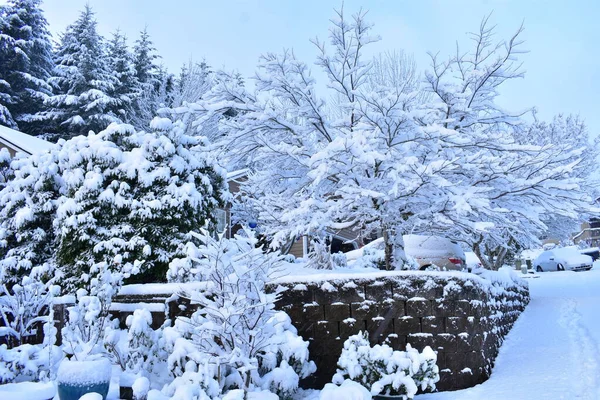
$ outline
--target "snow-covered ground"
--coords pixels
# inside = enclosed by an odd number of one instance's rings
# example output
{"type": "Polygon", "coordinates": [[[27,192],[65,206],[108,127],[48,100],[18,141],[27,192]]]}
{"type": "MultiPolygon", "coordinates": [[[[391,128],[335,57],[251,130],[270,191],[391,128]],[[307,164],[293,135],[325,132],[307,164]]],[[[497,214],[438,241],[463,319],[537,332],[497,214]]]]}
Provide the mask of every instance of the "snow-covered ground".
{"type": "Polygon", "coordinates": [[[459,391],[419,395],[415,400],[500,400],[575,399],[596,400],[600,398],[600,265],[596,262],[593,270],[584,272],[551,272],[538,274],[539,278],[530,278],[531,302],[515,324],[500,351],[491,378],[482,384],[472,388],[459,391]]]}
{"type": "MultiPolygon", "coordinates": [[[[548,272],[529,276],[531,302],[516,323],[501,349],[491,378],[483,384],[466,390],[419,395],[415,400],[506,400],[569,399],[596,400],[600,399],[600,298],[600,263],[596,262],[593,270],[584,272],[548,272]]],[[[108,399],[118,400],[118,378],[115,373],[108,399]]],[[[305,400],[318,400],[319,391],[308,391],[299,395],[305,400]]],[[[27,388],[21,395],[23,399],[37,399],[27,388]]]]}

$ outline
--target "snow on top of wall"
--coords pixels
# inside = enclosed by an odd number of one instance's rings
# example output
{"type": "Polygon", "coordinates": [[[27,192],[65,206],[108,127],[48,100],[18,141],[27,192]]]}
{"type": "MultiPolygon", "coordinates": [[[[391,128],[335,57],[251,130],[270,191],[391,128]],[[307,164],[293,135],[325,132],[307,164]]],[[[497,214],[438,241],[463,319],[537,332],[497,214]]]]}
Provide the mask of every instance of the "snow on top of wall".
{"type": "Polygon", "coordinates": [[[55,145],[47,141],[0,125],[0,143],[1,143],[19,152],[24,152],[28,154],[33,154],[43,152],[51,149],[55,145]]]}
{"type": "Polygon", "coordinates": [[[426,277],[431,278],[468,280],[476,282],[484,286],[490,286],[494,284],[498,284],[504,287],[515,286],[527,286],[527,282],[520,277],[519,273],[510,268],[501,268],[497,271],[491,271],[483,269],[478,269],[477,274],[457,271],[385,271],[373,268],[349,268],[330,270],[323,270],[307,268],[296,264],[284,275],[282,274],[271,282],[273,284],[296,284],[317,283],[322,284],[328,281],[373,280],[388,278],[392,277],[412,279],[426,277]]]}
{"type": "Polygon", "coordinates": [[[124,285],[120,290],[118,294],[121,295],[143,295],[166,294],[170,295],[178,292],[194,290],[204,290],[206,287],[206,282],[191,282],[187,283],[164,283],[142,284],[136,284],[124,285]]]}

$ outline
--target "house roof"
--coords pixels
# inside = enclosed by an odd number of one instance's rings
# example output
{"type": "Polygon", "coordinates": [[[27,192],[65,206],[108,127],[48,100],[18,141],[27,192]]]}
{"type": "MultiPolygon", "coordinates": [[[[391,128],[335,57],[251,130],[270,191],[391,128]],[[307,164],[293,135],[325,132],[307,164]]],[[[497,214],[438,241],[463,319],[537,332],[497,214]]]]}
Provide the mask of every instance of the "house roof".
{"type": "Polygon", "coordinates": [[[55,145],[47,141],[15,130],[4,126],[0,125],[0,144],[10,148],[17,152],[22,152],[30,155],[36,153],[42,152],[50,149],[55,145]]]}
{"type": "Polygon", "coordinates": [[[246,169],[242,169],[234,171],[227,172],[227,180],[230,181],[241,178],[242,177],[248,175],[249,171],[247,168],[246,169]]]}

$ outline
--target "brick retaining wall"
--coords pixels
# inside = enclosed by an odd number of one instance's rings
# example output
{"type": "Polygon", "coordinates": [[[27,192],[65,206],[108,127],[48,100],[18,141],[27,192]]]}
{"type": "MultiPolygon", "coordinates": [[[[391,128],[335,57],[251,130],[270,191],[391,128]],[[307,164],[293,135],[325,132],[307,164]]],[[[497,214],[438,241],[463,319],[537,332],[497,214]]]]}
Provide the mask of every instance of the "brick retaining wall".
{"type": "Polygon", "coordinates": [[[419,350],[430,345],[437,353],[441,379],[437,386],[440,391],[461,389],[473,386],[486,380],[489,376],[502,341],[528,302],[529,296],[526,284],[516,282],[511,284],[501,280],[490,281],[468,274],[429,275],[425,273],[391,273],[373,278],[332,279],[308,282],[288,282],[278,284],[286,288],[276,306],[288,312],[300,335],[310,342],[310,355],[317,365],[317,374],[304,384],[310,387],[321,388],[326,383],[331,382],[344,341],[350,336],[364,330],[368,331],[372,344],[381,343],[387,340],[394,349],[404,350],[407,343],[419,350]]]}
{"type": "MultiPolygon", "coordinates": [[[[440,391],[461,389],[471,387],[488,379],[503,339],[529,301],[527,284],[504,273],[496,272],[485,272],[485,279],[472,274],[459,273],[435,274],[424,272],[382,272],[373,274],[355,274],[334,278],[325,273],[319,279],[309,276],[287,278],[269,286],[273,290],[283,290],[276,307],[286,311],[302,337],[309,342],[310,357],[317,365],[317,373],[303,382],[302,387],[321,388],[332,379],[344,341],[350,336],[366,329],[373,344],[387,342],[395,349],[404,351],[407,343],[419,350],[430,345],[437,353],[441,379],[437,386],[440,391]]],[[[173,319],[180,315],[189,316],[196,308],[185,299],[172,295],[172,290],[149,295],[120,295],[115,298],[111,307],[113,315],[120,319],[122,328],[126,328],[125,321],[135,308],[147,308],[152,312],[154,330],[162,325],[166,317],[173,319]]],[[[57,320],[64,313],[61,306],[55,306],[57,320]]]]}

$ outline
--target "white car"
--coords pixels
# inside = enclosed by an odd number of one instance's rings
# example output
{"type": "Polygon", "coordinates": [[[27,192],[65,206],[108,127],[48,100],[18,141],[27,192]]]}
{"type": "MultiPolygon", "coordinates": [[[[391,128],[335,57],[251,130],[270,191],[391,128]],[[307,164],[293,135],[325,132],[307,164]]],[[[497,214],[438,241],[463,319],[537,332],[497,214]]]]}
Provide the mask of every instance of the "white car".
{"type": "Polygon", "coordinates": [[[589,270],[592,268],[593,262],[591,257],[580,253],[576,248],[568,247],[563,248],[557,248],[542,252],[533,262],[533,266],[537,272],[570,270],[575,271],[589,270]]]}
{"type": "MultiPolygon", "coordinates": [[[[457,242],[444,238],[435,236],[413,235],[404,235],[405,252],[417,262],[419,270],[426,270],[430,269],[439,270],[457,270],[462,271],[467,270],[467,266],[464,252],[457,242]]],[[[360,249],[355,250],[345,253],[348,261],[352,261],[363,256],[365,249],[370,248],[383,250],[383,239],[379,238],[360,249]]]]}

